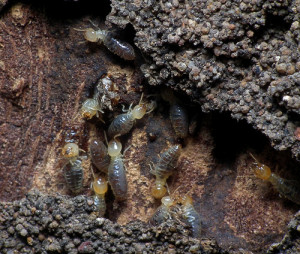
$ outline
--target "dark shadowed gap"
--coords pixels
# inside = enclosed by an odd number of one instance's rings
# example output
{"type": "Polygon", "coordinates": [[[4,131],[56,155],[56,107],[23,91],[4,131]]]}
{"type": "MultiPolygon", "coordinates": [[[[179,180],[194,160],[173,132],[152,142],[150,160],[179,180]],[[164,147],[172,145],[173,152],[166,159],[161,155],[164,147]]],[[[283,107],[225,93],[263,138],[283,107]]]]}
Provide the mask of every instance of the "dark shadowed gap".
{"type": "Polygon", "coordinates": [[[213,151],[213,155],[218,163],[226,163],[233,164],[235,160],[240,153],[244,152],[246,148],[250,147],[257,151],[264,149],[265,145],[269,143],[266,137],[255,130],[244,120],[238,122],[230,117],[230,113],[213,113],[212,118],[212,134],[214,138],[215,143],[215,147],[213,151]]]}
{"type": "MultiPolygon", "coordinates": [[[[48,0],[44,1],[34,0],[30,2],[32,3],[32,7],[41,8],[46,12],[48,16],[53,18],[60,19],[69,19],[76,18],[87,15],[94,16],[101,19],[101,20],[105,20],[106,16],[110,13],[111,9],[109,0],[94,1],[92,0],[77,1],[67,0],[48,0]]],[[[28,0],[24,2],[29,2],[28,0]]]]}

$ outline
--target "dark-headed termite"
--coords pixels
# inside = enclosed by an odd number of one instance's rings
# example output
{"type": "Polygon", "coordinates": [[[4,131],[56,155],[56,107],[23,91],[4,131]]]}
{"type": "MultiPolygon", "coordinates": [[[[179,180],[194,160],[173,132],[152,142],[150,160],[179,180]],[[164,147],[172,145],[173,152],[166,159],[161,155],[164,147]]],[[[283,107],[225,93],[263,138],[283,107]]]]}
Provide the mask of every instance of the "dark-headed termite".
{"type": "Polygon", "coordinates": [[[69,161],[66,163],[70,163],[70,167],[69,167],[65,164],[63,168],[63,171],[66,182],[70,190],[74,193],[78,193],[82,189],[83,179],[83,175],[82,162],[80,158],[79,153],[80,150],[77,144],[73,143],[68,143],[62,148],[62,152],[61,152],[63,157],[69,161]]]}
{"type": "Polygon", "coordinates": [[[94,199],[94,204],[96,207],[98,212],[98,216],[103,217],[106,211],[105,193],[107,192],[108,188],[107,181],[102,177],[100,176],[96,178],[94,176],[94,180],[92,184],[92,188],[95,194],[94,199]]]}
{"type": "Polygon", "coordinates": [[[153,104],[147,104],[142,102],[142,100],[143,94],[138,105],[136,105],[132,110],[130,105],[128,112],[118,115],[111,123],[108,129],[108,135],[109,137],[113,137],[117,135],[123,135],[129,132],[133,126],[135,119],[140,119],[147,113],[151,113],[150,112],[154,109],[152,108],[153,104]],[[151,105],[150,109],[149,108],[149,105],[151,105]],[[147,112],[147,108],[148,109],[150,110],[147,112]]]}
{"type": "Polygon", "coordinates": [[[175,203],[174,199],[169,196],[166,196],[161,199],[161,203],[162,203],[157,209],[151,218],[150,217],[149,223],[156,226],[166,221],[167,220],[172,218],[172,214],[171,209],[176,203],[175,203]]]}
{"type": "Polygon", "coordinates": [[[94,28],[82,29],[75,29],[75,30],[84,32],[84,37],[87,41],[92,42],[94,42],[103,43],[107,48],[109,50],[113,53],[126,60],[134,60],[135,58],[135,52],[133,47],[128,43],[115,38],[114,39],[113,33],[106,30],[103,30],[98,27],[90,21],[97,29],[97,30],[92,29],[94,28]]]}
{"type": "Polygon", "coordinates": [[[122,146],[121,142],[117,139],[112,139],[108,144],[108,153],[111,158],[110,163],[108,169],[108,180],[116,199],[121,200],[122,200],[126,199],[127,193],[127,182],[124,164],[123,161],[121,152],[122,148],[122,146]]]}
{"type": "Polygon", "coordinates": [[[263,180],[269,181],[280,194],[282,196],[290,200],[295,203],[300,205],[300,183],[297,181],[284,179],[274,173],[272,173],[270,168],[267,166],[261,163],[251,154],[250,154],[253,159],[255,160],[254,165],[254,174],[259,178],[263,180]]]}
{"type": "Polygon", "coordinates": [[[175,145],[171,147],[168,150],[161,154],[160,158],[158,162],[154,167],[153,169],[151,166],[151,173],[156,176],[155,185],[151,191],[152,195],[156,198],[162,198],[166,193],[167,192],[166,183],[168,177],[173,174],[179,157],[181,152],[181,145],[175,145]]]}
{"type": "Polygon", "coordinates": [[[196,210],[193,205],[193,201],[192,197],[188,195],[185,195],[179,198],[179,203],[183,204],[180,210],[180,214],[182,218],[186,225],[188,225],[190,227],[192,234],[193,237],[195,238],[199,238],[201,233],[201,226],[200,215],[196,210]]]}
{"type": "Polygon", "coordinates": [[[102,141],[97,138],[95,138],[91,140],[90,145],[90,149],[91,159],[93,163],[96,167],[97,169],[106,174],[107,174],[109,165],[110,163],[110,156],[108,155],[107,148],[102,141]]]}

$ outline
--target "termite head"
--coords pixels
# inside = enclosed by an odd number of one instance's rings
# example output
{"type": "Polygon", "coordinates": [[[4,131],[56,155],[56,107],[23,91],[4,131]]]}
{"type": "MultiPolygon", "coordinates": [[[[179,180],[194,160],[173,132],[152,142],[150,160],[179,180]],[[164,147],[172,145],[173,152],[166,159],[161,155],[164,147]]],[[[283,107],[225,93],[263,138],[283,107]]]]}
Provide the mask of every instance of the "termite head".
{"type": "Polygon", "coordinates": [[[193,200],[191,196],[187,195],[183,195],[185,196],[179,198],[179,202],[184,206],[188,205],[192,205],[193,204],[193,200]]]}
{"type": "Polygon", "coordinates": [[[96,42],[98,41],[98,37],[97,33],[94,29],[90,28],[89,28],[85,30],[84,35],[85,39],[88,41],[92,42],[96,42]]]}
{"type": "Polygon", "coordinates": [[[106,193],[108,189],[108,185],[106,180],[104,178],[100,177],[97,179],[95,179],[92,185],[93,191],[94,189],[95,194],[102,195],[106,193]]]}
{"type": "Polygon", "coordinates": [[[90,119],[94,116],[98,114],[98,111],[102,111],[101,110],[98,100],[94,99],[87,99],[83,104],[81,109],[81,113],[84,118],[90,119]]]}
{"type": "Polygon", "coordinates": [[[61,153],[63,157],[68,159],[77,158],[79,154],[79,148],[77,144],[73,143],[68,143],[62,148],[62,152],[61,153]]]}
{"type": "Polygon", "coordinates": [[[175,203],[174,199],[169,196],[166,196],[162,198],[161,201],[164,206],[169,207],[173,206],[175,203]]]}
{"type": "Polygon", "coordinates": [[[109,156],[114,157],[120,155],[122,149],[122,145],[120,141],[118,139],[115,139],[111,140],[108,144],[108,152],[109,156]]]}
{"type": "Polygon", "coordinates": [[[137,105],[133,108],[132,113],[132,115],[134,119],[139,119],[143,118],[146,113],[147,109],[147,104],[143,103],[141,103],[137,105]]]}
{"type": "Polygon", "coordinates": [[[254,165],[254,174],[259,178],[263,180],[268,180],[270,178],[271,174],[271,169],[267,166],[261,163],[257,162],[255,162],[254,165]]]}
{"type": "Polygon", "coordinates": [[[166,193],[167,192],[167,188],[165,187],[163,183],[159,182],[157,182],[153,188],[152,187],[151,193],[154,198],[159,199],[163,197],[166,193]]]}
{"type": "Polygon", "coordinates": [[[257,177],[263,180],[268,180],[270,178],[271,174],[271,169],[267,166],[261,163],[251,154],[250,154],[254,160],[255,160],[253,169],[256,176],[257,177]]]}

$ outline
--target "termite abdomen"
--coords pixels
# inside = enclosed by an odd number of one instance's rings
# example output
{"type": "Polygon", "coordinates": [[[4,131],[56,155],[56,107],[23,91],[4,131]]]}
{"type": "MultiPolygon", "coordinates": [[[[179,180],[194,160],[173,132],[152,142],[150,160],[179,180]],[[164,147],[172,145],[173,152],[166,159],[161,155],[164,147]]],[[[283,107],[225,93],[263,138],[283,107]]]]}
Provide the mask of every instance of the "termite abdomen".
{"type": "Polygon", "coordinates": [[[272,173],[269,179],[269,180],[273,185],[278,192],[284,197],[295,203],[300,205],[300,184],[299,182],[294,180],[290,180],[284,179],[280,177],[273,173],[272,173]]]}
{"type": "Polygon", "coordinates": [[[64,168],[64,176],[67,184],[70,190],[74,193],[78,193],[82,189],[83,181],[83,172],[81,164],[82,163],[81,160],[75,160],[74,162],[70,163],[70,168],[64,168]]]}
{"type": "Polygon", "coordinates": [[[129,132],[133,126],[134,122],[134,119],[130,113],[125,113],[119,115],[113,120],[108,129],[108,135],[109,137],[113,137],[118,134],[123,135],[129,132]]]}
{"type": "Polygon", "coordinates": [[[135,53],[134,48],[128,43],[123,41],[117,40],[119,39],[114,38],[110,32],[107,32],[106,35],[103,40],[103,44],[113,53],[126,60],[134,60],[135,58],[135,53]]]}
{"type": "Polygon", "coordinates": [[[161,155],[160,158],[159,162],[151,169],[151,173],[155,175],[156,179],[155,184],[151,190],[152,195],[156,198],[161,198],[165,195],[167,190],[165,186],[168,177],[173,174],[179,157],[181,152],[181,145],[175,145],[170,148],[161,155]]]}
{"type": "Polygon", "coordinates": [[[172,218],[171,213],[171,207],[175,205],[175,203],[173,199],[169,196],[166,196],[161,199],[162,204],[161,204],[157,209],[151,218],[150,217],[149,223],[152,225],[157,226],[167,220],[172,218]]]}
{"type": "Polygon", "coordinates": [[[94,204],[98,213],[99,218],[100,217],[103,217],[105,215],[106,209],[106,203],[104,198],[100,197],[98,196],[100,195],[94,195],[94,204]]]}
{"type": "Polygon", "coordinates": [[[108,180],[114,194],[117,199],[122,200],[126,199],[127,193],[127,181],[126,177],[125,170],[122,158],[118,157],[116,157],[111,159],[111,162],[108,169],[108,180]]]}
{"type": "Polygon", "coordinates": [[[179,104],[175,102],[176,103],[171,104],[170,109],[170,119],[177,138],[179,138],[183,139],[187,137],[188,133],[188,115],[184,107],[183,107],[179,104]]]}
{"type": "Polygon", "coordinates": [[[200,237],[201,231],[201,222],[199,213],[196,210],[193,205],[193,201],[191,197],[189,196],[184,196],[181,200],[183,206],[182,209],[182,216],[187,226],[188,225],[190,227],[192,234],[193,237],[198,238],[200,237]]]}
{"type": "Polygon", "coordinates": [[[174,145],[162,154],[158,163],[156,167],[156,173],[159,177],[163,178],[172,174],[175,167],[176,167],[177,161],[180,155],[181,151],[181,145],[174,145]]]}
{"type": "Polygon", "coordinates": [[[94,165],[102,172],[107,174],[108,167],[110,163],[110,157],[107,152],[107,149],[103,142],[98,139],[93,139],[90,144],[90,148],[91,158],[94,165]]]}
{"type": "Polygon", "coordinates": [[[98,212],[99,217],[103,217],[106,211],[105,193],[107,192],[108,188],[107,181],[102,177],[98,177],[98,179],[94,179],[94,182],[92,183],[92,187],[95,193],[94,200],[94,204],[98,212]]]}

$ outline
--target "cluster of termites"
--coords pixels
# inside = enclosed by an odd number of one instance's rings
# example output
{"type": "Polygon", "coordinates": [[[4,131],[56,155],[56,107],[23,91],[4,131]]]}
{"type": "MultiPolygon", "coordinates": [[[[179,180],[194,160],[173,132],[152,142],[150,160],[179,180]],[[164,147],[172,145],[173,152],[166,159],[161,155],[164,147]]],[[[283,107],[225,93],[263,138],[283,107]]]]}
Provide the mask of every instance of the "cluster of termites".
{"type": "MultiPolygon", "coordinates": [[[[130,132],[134,125],[135,121],[142,118],[154,109],[156,103],[150,102],[143,102],[143,94],[138,104],[133,107],[132,103],[126,111],[123,107],[123,113],[116,116],[109,125],[107,130],[107,134],[109,141],[106,140],[106,144],[97,137],[90,140],[89,151],[92,164],[99,173],[95,174],[93,169],[92,172],[93,180],[91,184],[91,188],[94,192],[93,201],[99,216],[104,216],[106,209],[105,193],[107,193],[109,185],[116,200],[121,201],[126,200],[128,185],[126,177],[126,172],[122,152],[122,144],[119,137],[130,132]]],[[[155,182],[150,191],[153,197],[162,201],[162,205],[157,209],[150,222],[157,225],[175,216],[190,226],[194,236],[198,237],[200,233],[200,222],[199,215],[192,205],[191,197],[187,196],[180,199],[175,199],[169,196],[166,196],[168,187],[167,182],[168,178],[176,171],[176,165],[182,150],[182,144],[175,144],[162,152],[157,163],[150,164],[150,171],[155,177],[155,182]],[[175,207],[174,211],[170,211],[175,207]]],[[[70,190],[75,194],[79,193],[82,188],[83,180],[83,170],[81,164],[82,156],[79,156],[80,149],[76,143],[66,143],[62,150],[62,154],[69,165],[68,170],[64,169],[64,174],[66,182],[70,190]]],[[[112,80],[107,76],[101,78],[94,91],[93,97],[86,99],[83,103],[79,113],[81,118],[89,120],[95,117],[102,118],[103,110],[103,101],[105,97],[101,92],[101,87],[106,86],[112,86],[112,80]]],[[[181,114],[185,110],[170,110],[170,119],[177,137],[182,138],[186,138],[186,116],[181,114]]],[[[172,105],[178,105],[175,101],[172,105]]]]}
{"type": "MultiPolygon", "coordinates": [[[[106,138],[106,144],[98,138],[93,138],[90,142],[89,149],[91,161],[93,166],[100,173],[96,174],[92,171],[93,180],[91,184],[91,188],[94,192],[93,201],[99,216],[104,216],[106,209],[105,193],[107,193],[109,185],[116,200],[119,201],[126,200],[128,186],[122,151],[122,144],[119,138],[124,135],[130,132],[134,125],[135,121],[141,119],[155,108],[155,102],[147,103],[143,101],[143,94],[138,104],[134,106],[131,104],[127,110],[123,109],[124,113],[117,115],[109,125],[107,130],[108,142],[106,138]]],[[[157,199],[161,200],[162,203],[150,220],[151,223],[157,225],[168,219],[175,218],[185,222],[191,229],[194,237],[199,237],[200,233],[200,216],[194,208],[191,197],[187,195],[180,198],[174,198],[170,196],[166,196],[168,188],[167,181],[170,176],[176,172],[176,165],[182,150],[182,144],[175,144],[164,150],[160,155],[158,162],[150,164],[150,171],[155,177],[155,181],[150,191],[152,196],[157,199]]],[[[110,77],[106,75],[100,79],[94,90],[92,97],[84,101],[78,115],[83,119],[89,120],[95,117],[103,121],[104,105],[110,110],[113,110],[113,101],[118,95],[116,87],[110,77]]],[[[62,150],[62,155],[67,161],[69,165],[68,169],[64,168],[64,174],[66,182],[70,190],[76,194],[82,189],[83,181],[82,156],[79,156],[80,149],[76,143],[67,142],[62,150]]],[[[87,41],[103,43],[111,52],[126,60],[132,60],[136,57],[132,46],[115,38],[111,32],[97,28],[97,30],[90,28],[83,30],[79,30],[84,32],[84,36],[87,41]]],[[[162,97],[170,103],[170,120],[177,138],[182,140],[186,138],[188,134],[188,122],[186,110],[172,92],[167,92],[165,96],[162,92],[162,97]]]]}
{"type": "MultiPolygon", "coordinates": [[[[124,135],[130,132],[134,125],[135,121],[142,118],[153,110],[155,104],[143,102],[143,95],[138,104],[133,107],[131,106],[120,115],[116,116],[110,124],[107,130],[109,141],[106,140],[106,144],[98,138],[93,138],[90,142],[89,148],[92,165],[100,172],[96,176],[92,170],[93,179],[91,186],[94,193],[93,199],[95,207],[100,217],[104,216],[106,212],[106,207],[105,194],[107,193],[109,185],[116,200],[121,201],[126,200],[128,185],[126,177],[126,171],[122,151],[122,144],[119,137],[124,135]]],[[[200,216],[193,204],[193,200],[191,194],[178,195],[170,195],[168,189],[167,179],[176,172],[176,166],[182,150],[182,144],[178,143],[171,146],[163,151],[160,155],[157,164],[150,163],[150,172],[155,176],[155,180],[150,192],[155,199],[161,200],[161,204],[154,213],[149,222],[153,225],[158,225],[170,219],[174,219],[184,223],[190,228],[193,237],[199,237],[201,232],[201,225],[200,216]]],[[[109,76],[101,78],[94,91],[93,97],[86,99],[82,105],[80,112],[81,117],[88,120],[96,117],[102,120],[103,108],[104,103],[111,111],[113,108],[113,99],[118,96],[115,90],[113,82],[109,76]],[[110,91],[104,95],[103,90],[110,91]]],[[[77,194],[82,190],[83,181],[82,156],[79,155],[80,150],[77,144],[69,142],[65,144],[61,151],[69,166],[67,171],[64,167],[64,174],[66,182],[70,190],[77,194]]],[[[164,89],[161,93],[162,98],[170,104],[169,114],[172,127],[178,141],[184,141],[191,129],[196,128],[190,124],[189,126],[188,114],[182,102],[174,95],[172,91],[164,89]]],[[[300,205],[300,188],[298,182],[290,181],[286,180],[271,172],[270,168],[259,162],[251,155],[255,159],[254,168],[255,175],[261,179],[269,181],[282,196],[300,205]]],[[[129,44],[116,39],[110,31],[90,28],[83,31],[86,41],[103,43],[111,52],[126,60],[132,60],[136,57],[133,47],[129,44]]]]}

